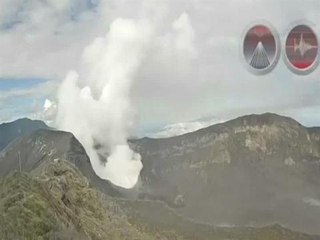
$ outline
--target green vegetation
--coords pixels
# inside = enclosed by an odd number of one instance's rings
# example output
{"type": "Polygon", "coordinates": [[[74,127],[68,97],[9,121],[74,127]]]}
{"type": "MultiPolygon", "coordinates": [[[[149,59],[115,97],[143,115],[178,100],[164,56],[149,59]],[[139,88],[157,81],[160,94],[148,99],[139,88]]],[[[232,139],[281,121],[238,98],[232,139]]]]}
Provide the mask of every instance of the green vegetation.
{"type": "Polygon", "coordinates": [[[181,217],[163,203],[156,201],[134,201],[112,198],[101,193],[90,187],[90,183],[71,163],[61,160],[44,162],[30,173],[15,172],[0,181],[0,239],[11,240],[38,240],[57,239],[64,240],[68,239],[81,240],[87,239],[94,240],[197,240],[231,240],[307,240],[318,239],[311,236],[293,232],[276,225],[259,229],[253,228],[218,228],[208,225],[196,223],[181,217]]]}
{"type": "Polygon", "coordinates": [[[17,172],[0,182],[0,213],[1,211],[0,220],[0,239],[45,239],[49,234],[57,223],[54,213],[51,209],[48,202],[44,198],[44,192],[43,192],[40,184],[32,179],[25,173],[17,173],[17,172]]]}
{"type": "Polygon", "coordinates": [[[27,239],[33,240],[36,239],[102,239],[129,240],[156,239],[153,237],[140,231],[127,222],[126,217],[116,203],[107,197],[89,187],[88,181],[73,167],[68,162],[62,161],[43,164],[31,173],[20,173],[16,172],[7,177],[0,182],[0,239],[12,240],[27,239]]]}

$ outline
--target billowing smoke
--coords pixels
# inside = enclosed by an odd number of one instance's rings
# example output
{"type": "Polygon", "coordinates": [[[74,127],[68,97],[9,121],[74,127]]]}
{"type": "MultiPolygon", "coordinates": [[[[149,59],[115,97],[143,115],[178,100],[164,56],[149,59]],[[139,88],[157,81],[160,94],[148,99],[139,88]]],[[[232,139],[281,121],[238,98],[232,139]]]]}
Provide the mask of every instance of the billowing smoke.
{"type": "Polygon", "coordinates": [[[87,152],[94,170],[100,178],[107,179],[116,185],[126,188],[132,188],[137,183],[142,166],[140,155],[129,148],[127,141],[130,130],[133,125],[134,113],[130,104],[130,91],[135,74],[143,60],[151,35],[150,27],[143,21],[124,19],[116,19],[110,26],[108,34],[104,37],[95,39],[84,51],[83,58],[83,66],[79,73],[73,71],[69,72],[60,87],[58,94],[58,105],[57,124],[59,128],[73,133],[83,145],[87,152]]]}

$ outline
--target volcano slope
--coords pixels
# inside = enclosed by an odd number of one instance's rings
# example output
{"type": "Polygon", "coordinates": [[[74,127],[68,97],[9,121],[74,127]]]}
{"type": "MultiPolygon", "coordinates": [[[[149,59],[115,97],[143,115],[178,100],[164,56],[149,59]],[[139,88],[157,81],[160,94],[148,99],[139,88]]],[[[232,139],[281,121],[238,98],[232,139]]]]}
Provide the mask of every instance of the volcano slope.
{"type": "Polygon", "coordinates": [[[274,225],[261,228],[245,227],[240,228],[216,227],[191,221],[178,215],[163,203],[158,201],[149,201],[131,200],[111,197],[98,191],[92,187],[90,182],[73,163],[67,160],[46,158],[36,167],[28,172],[19,172],[15,171],[0,179],[0,239],[13,240],[38,239],[83,240],[92,239],[103,240],[107,239],[118,240],[222,240],[230,239],[239,240],[316,240],[320,237],[295,232],[284,228],[278,225],[274,225]]]}
{"type": "Polygon", "coordinates": [[[126,239],[123,234],[128,231],[138,239],[200,239],[280,239],[320,239],[316,236],[298,233],[300,232],[317,233],[317,226],[320,218],[317,203],[319,191],[319,152],[320,132],[318,128],[305,128],[292,119],[272,114],[247,116],[181,136],[165,139],[144,139],[129,141],[132,148],[141,153],[144,166],[139,182],[133,190],[120,189],[109,182],[98,178],[94,173],[87,155],[83,147],[71,133],[48,130],[39,130],[14,140],[0,154],[1,195],[2,223],[6,222],[0,232],[11,239],[27,235],[33,240],[36,233],[44,239],[70,239],[73,235],[86,239],[126,239]],[[100,218],[100,212],[104,213],[109,211],[105,204],[115,206],[110,218],[126,219],[120,225],[125,226],[112,233],[113,225],[107,225],[105,215],[100,218]],[[26,213],[36,216],[36,224],[29,226],[28,217],[18,215],[24,212],[24,203],[28,197],[36,197],[32,202],[40,201],[40,206],[27,207],[26,213]],[[14,228],[18,218],[22,221],[19,226],[27,228],[30,232],[14,228]],[[85,197],[87,190],[98,197],[85,197]],[[67,189],[84,189],[77,193],[67,189]],[[37,229],[44,222],[44,228],[37,229]],[[296,231],[289,230],[281,226],[288,227],[296,231]],[[41,209],[49,210],[43,213],[41,209]]]}
{"type": "Polygon", "coordinates": [[[49,129],[49,128],[44,122],[37,120],[32,120],[27,118],[23,118],[12,122],[4,123],[0,124],[0,151],[4,148],[12,141],[17,138],[31,133],[39,129],[49,129]]]}
{"type": "Polygon", "coordinates": [[[202,222],[218,225],[257,226],[274,223],[278,223],[300,231],[320,234],[320,227],[320,128],[306,128],[293,119],[269,113],[260,115],[249,115],[180,136],[164,139],[155,139],[145,138],[131,142],[131,147],[142,155],[143,167],[141,174],[140,184],[135,188],[139,189],[141,199],[159,199],[166,202],[183,216],[202,222]]]}

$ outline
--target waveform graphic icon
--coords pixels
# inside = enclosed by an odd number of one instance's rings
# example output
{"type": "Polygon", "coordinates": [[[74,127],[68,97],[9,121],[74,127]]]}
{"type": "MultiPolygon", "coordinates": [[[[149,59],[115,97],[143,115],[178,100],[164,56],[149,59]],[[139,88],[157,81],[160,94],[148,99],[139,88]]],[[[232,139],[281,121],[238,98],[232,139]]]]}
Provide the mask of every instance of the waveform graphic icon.
{"type": "Polygon", "coordinates": [[[265,49],[262,43],[263,42],[259,42],[253,54],[250,64],[253,67],[257,69],[263,69],[269,66],[270,65],[270,61],[269,60],[265,49]]]}
{"type": "Polygon", "coordinates": [[[318,41],[316,36],[312,29],[308,26],[304,25],[298,25],[290,31],[286,40],[285,50],[286,56],[286,62],[290,69],[294,72],[304,74],[311,72],[315,68],[318,58],[318,41]]]}
{"type": "Polygon", "coordinates": [[[249,29],[246,33],[243,44],[243,54],[249,70],[254,73],[259,75],[268,73],[273,69],[278,61],[279,57],[279,43],[278,36],[268,27],[264,25],[255,25],[249,29]]]}
{"type": "Polygon", "coordinates": [[[314,46],[306,42],[303,37],[303,34],[300,35],[300,40],[298,44],[295,38],[294,41],[294,50],[295,52],[299,51],[301,57],[304,57],[307,52],[312,49],[317,49],[317,46],[314,46]]]}

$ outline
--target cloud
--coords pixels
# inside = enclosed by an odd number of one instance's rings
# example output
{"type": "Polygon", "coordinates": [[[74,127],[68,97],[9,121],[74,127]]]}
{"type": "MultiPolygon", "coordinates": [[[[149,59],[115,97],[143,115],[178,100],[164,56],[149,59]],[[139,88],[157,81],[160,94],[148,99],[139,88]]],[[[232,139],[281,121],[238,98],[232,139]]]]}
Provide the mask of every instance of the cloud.
{"type": "MultiPolygon", "coordinates": [[[[50,81],[43,81],[31,87],[20,88],[14,89],[16,88],[5,90],[0,90],[0,101],[5,101],[9,100],[13,98],[25,97],[29,97],[37,95],[40,96],[41,91],[44,94],[50,94],[54,93],[57,86],[57,83],[50,81]]],[[[25,80],[20,80],[23,81],[25,80]]]]}
{"type": "Polygon", "coordinates": [[[174,40],[174,45],[176,49],[180,50],[185,51],[190,55],[194,55],[196,51],[194,47],[194,40],[195,36],[194,35],[194,31],[190,23],[189,17],[187,13],[183,12],[178,19],[174,21],[172,25],[173,29],[176,33],[176,37],[174,40]]]}
{"type": "Polygon", "coordinates": [[[318,0],[305,1],[302,6],[300,0],[286,1],[270,0],[223,1],[178,0],[150,1],[146,0],[98,1],[94,3],[85,0],[41,1],[3,0],[0,4],[0,24],[2,28],[0,36],[0,77],[6,76],[35,77],[48,78],[58,82],[62,80],[69,69],[74,69],[82,75],[84,66],[81,62],[83,49],[95,38],[104,37],[105,32],[110,29],[110,25],[116,18],[144,19],[152,26],[154,33],[151,43],[141,67],[135,72],[135,79],[130,96],[137,112],[138,131],[177,122],[185,122],[190,120],[213,115],[223,119],[227,119],[241,115],[269,111],[292,116],[306,124],[319,125],[320,103],[317,96],[319,89],[319,69],[307,76],[297,76],[290,72],[281,59],[272,73],[258,77],[248,72],[243,64],[241,56],[241,38],[245,29],[251,24],[260,19],[270,22],[278,32],[283,41],[291,25],[298,20],[305,19],[315,24],[318,32],[320,24],[320,4],[318,0]]]}
{"type": "Polygon", "coordinates": [[[33,116],[33,118],[38,119],[43,121],[48,125],[52,127],[56,127],[55,125],[55,121],[57,113],[57,106],[56,102],[46,98],[43,105],[33,116]]]}
{"type": "Polygon", "coordinates": [[[76,72],[70,72],[62,83],[58,93],[58,107],[57,124],[59,128],[73,133],[83,145],[89,157],[94,170],[99,177],[109,180],[116,185],[126,188],[132,188],[137,183],[142,166],[140,155],[130,149],[127,142],[133,123],[133,112],[130,99],[130,92],[135,73],[140,66],[149,44],[152,32],[148,24],[143,20],[136,20],[119,18],[112,23],[108,34],[104,37],[95,39],[92,44],[85,48],[83,57],[85,70],[80,75],[76,72]]]}
{"type": "MultiPolygon", "coordinates": [[[[7,87],[0,91],[0,121],[11,121],[23,117],[38,118],[39,112],[43,111],[42,107],[45,97],[51,96],[52,97],[56,94],[57,82],[45,80],[40,81],[38,80],[35,81],[31,80],[16,80],[18,81],[23,81],[28,83],[20,85],[24,87],[14,88],[9,88],[7,87]]],[[[9,81],[11,80],[0,80],[0,90],[4,81],[9,81]]]]}
{"type": "Polygon", "coordinates": [[[5,0],[0,2],[0,75],[10,77],[38,77],[54,79],[58,79],[62,77],[69,68],[73,67],[77,64],[80,50],[94,37],[92,33],[96,34],[95,29],[91,20],[95,18],[94,8],[90,7],[87,0],[60,0],[56,1],[50,0],[35,0],[31,1],[13,0],[5,0]]]}
{"type": "Polygon", "coordinates": [[[303,199],[304,203],[306,203],[311,206],[320,207],[320,200],[312,198],[305,198],[303,199]]]}
{"type": "Polygon", "coordinates": [[[210,118],[212,119],[201,120],[186,122],[176,123],[170,124],[164,127],[159,131],[157,131],[153,133],[148,134],[149,137],[156,138],[165,138],[182,135],[187,133],[196,131],[200,129],[208,127],[215,124],[224,122],[224,120],[215,118],[210,118]]]}

